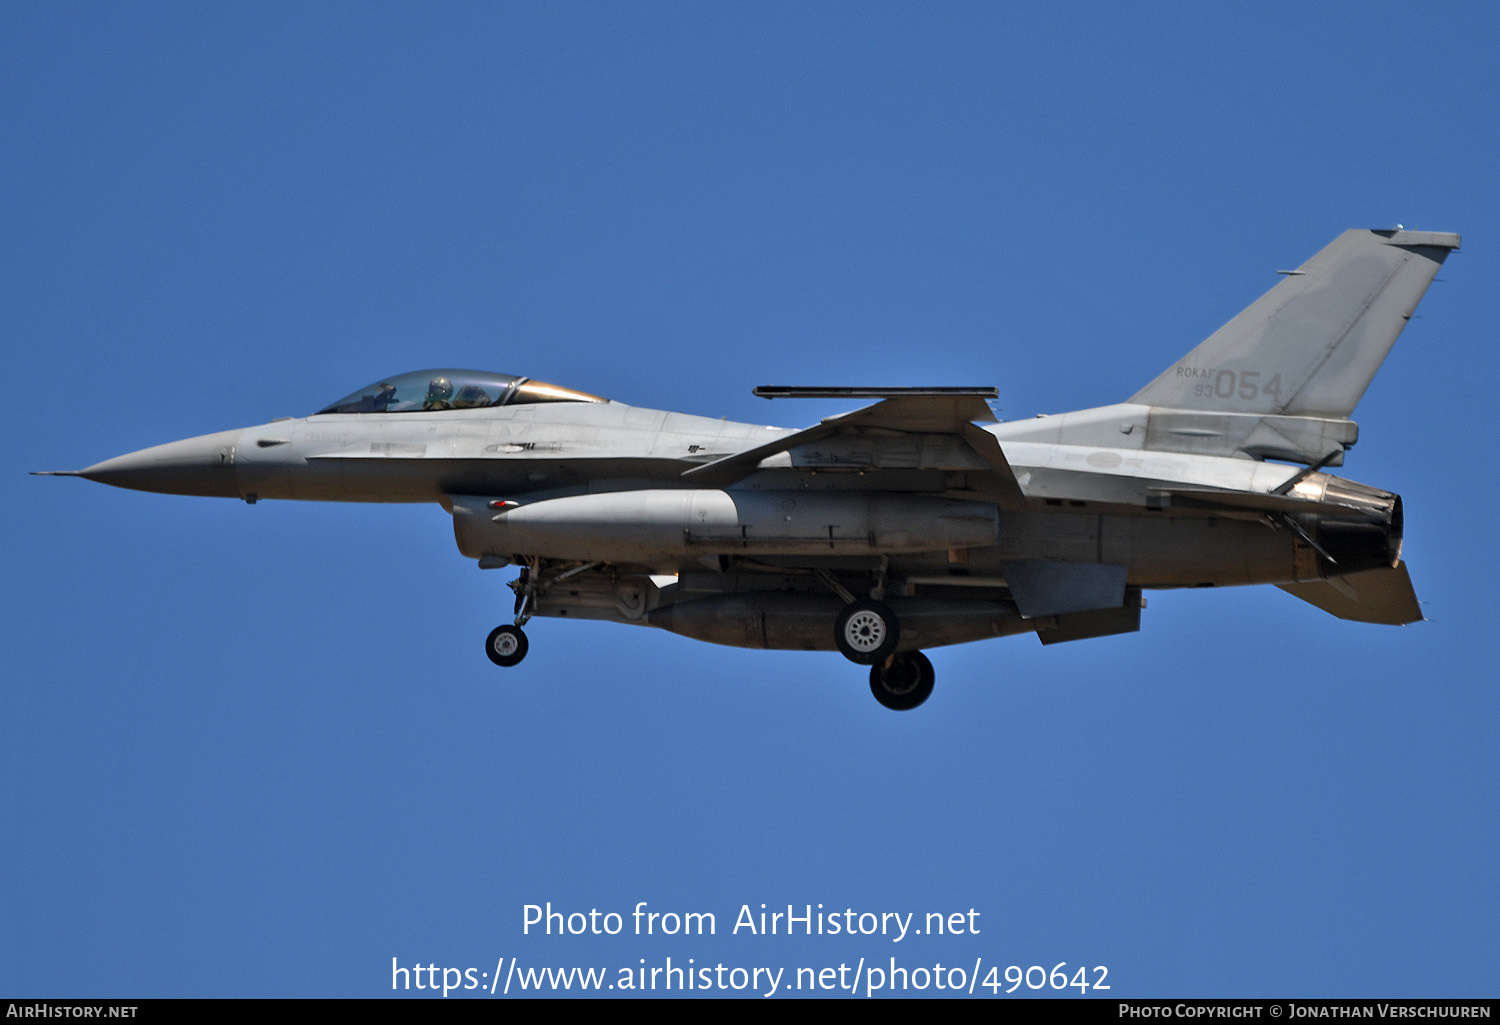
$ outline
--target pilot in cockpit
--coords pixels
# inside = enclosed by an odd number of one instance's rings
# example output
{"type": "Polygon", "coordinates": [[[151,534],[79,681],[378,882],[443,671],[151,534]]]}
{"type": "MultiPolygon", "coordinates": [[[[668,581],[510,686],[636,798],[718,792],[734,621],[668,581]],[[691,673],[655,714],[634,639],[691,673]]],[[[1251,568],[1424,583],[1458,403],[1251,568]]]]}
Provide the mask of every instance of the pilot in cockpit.
{"type": "Polygon", "coordinates": [[[444,410],[453,408],[453,385],[447,377],[438,376],[430,381],[428,390],[422,406],[423,411],[444,410]]]}

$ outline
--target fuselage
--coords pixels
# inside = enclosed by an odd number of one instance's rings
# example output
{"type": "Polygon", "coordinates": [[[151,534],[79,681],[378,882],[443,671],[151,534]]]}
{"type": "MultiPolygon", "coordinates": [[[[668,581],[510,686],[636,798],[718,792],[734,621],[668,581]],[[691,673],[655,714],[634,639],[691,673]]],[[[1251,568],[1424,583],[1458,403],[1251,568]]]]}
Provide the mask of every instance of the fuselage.
{"type": "MultiPolygon", "coordinates": [[[[1021,439],[1046,435],[1046,418],[990,426],[1030,501],[1028,508],[995,511],[992,544],[976,544],[971,533],[960,535],[964,543],[925,550],[879,545],[751,549],[747,544],[712,546],[659,523],[665,544],[637,538],[616,550],[595,546],[569,554],[565,531],[547,548],[545,520],[540,551],[504,551],[504,533],[490,547],[464,538],[464,508],[494,502],[522,505],[592,495],[615,495],[632,516],[663,492],[699,492],[744,508],[771,499],[823,519],[848,518],[839,510],[916,499],[971,501],[964,458],[939,445],[880,455],[878,465],[859,465],[859,454],[796,450],[769,456],[757,471],[728,489],[697,489],[684,470],[789,434],[792,430],[595,401],[390,413],[324,413],[192,438],[118,457],[79,472],[92,480],[142,490],[260,500],[438,503],[455,514],[461,548],[473,558],[533,555],[626,563],[664,574],[698,568],[707,557],[750,554],[774,564],[779,556],[835,566],[886,558],[894,575],[1001,578],[1000,563],[1019,559],[1118,564],[1129,567],[1129,583],[1138,587],[1218,586],[1307,579],[1319,574],[1298,536],[1253,513],[1227,517],[1214,510],[1174,506],[1171,496],[1187,488],[1265,495],[1294,474],[1287,466],[1247,459],[1021,439]]],[[[1292,494],[1316,499],[1335,477],[1314,473],[1298,483],[1292,494]]],[[[1381,551],[1358,555],[1365,562],[1394,559],[1381,551]]]]}

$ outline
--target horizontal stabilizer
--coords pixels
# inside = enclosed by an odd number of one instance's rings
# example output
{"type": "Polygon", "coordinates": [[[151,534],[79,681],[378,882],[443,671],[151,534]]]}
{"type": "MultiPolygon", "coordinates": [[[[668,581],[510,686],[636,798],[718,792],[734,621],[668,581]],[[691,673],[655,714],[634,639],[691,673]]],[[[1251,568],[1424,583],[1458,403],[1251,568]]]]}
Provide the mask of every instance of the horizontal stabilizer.
{"type": "Polygon", "coordinates": [[[1404,625],[1424,620],[1405,563],[1393,567],[1384,567],[1320,581],[1278,585],[1283,590],[1341,619],[1387,625],[1404,625]]]}

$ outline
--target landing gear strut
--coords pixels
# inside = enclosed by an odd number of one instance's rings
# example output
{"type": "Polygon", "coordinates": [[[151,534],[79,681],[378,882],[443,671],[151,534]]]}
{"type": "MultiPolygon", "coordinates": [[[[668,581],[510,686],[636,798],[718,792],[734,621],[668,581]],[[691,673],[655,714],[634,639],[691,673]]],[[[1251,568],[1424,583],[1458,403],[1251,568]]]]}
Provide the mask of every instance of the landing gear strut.
{"type": "Polygon", "coordinates": [[[496,665],[502,667],[513,667],[523,660],[529,648],[528,640],[522,628],[531,617],[533,604],[538,588],[540,560],[533,559],[523,568],[518,578],[509,585],[515,591],[514,625],[501,625],[492,630],[486,641],[486,655],[496,665]]]}
{"type": "Polygon", "coordinates": [[[934,688],[935,672],[929,659],[920,650],[892,655],[871,667],[870,684],[872,694],[881,705],[892,710],[909,710],[921,705],[931,694],[934,688]]]}

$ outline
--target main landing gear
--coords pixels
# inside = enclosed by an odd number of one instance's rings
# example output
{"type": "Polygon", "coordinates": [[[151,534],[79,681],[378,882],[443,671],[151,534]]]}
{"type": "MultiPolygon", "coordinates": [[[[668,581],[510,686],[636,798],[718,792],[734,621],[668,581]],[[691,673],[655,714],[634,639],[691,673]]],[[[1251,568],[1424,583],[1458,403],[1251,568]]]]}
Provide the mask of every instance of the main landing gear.
{"type": "Polygon", "coordinates": [[[875,600],[863,600],[850,603],[842,611],[835,622],[835,641],[841,653],[856,664],[871,665],[883,660],[894,651],[899,640],[899,621],[891,609],[882,602],[875,600]]]}
{"type": "Polygon", "coordinates": [[[934,688],[935,672],[929,659],[921,651],[895,652],[900,638],[900,623],[894,612],[880,600],[870,599],[849,602],[835,621],[835,641],[840,652],[857,664],[870,666],[870,687],[874,696],[884,707],[895,710],[909,710],[922,704],[931,694],[934,688]]]}
{"type": "Polygon", "coordinates": [[[870,668],[870,688],[877,701],[886,708],[899,711],[912,709],[923,703],[931,694],[934,688],[935,672],[929,659],[920,650],[892,655],[870,668]]]}

